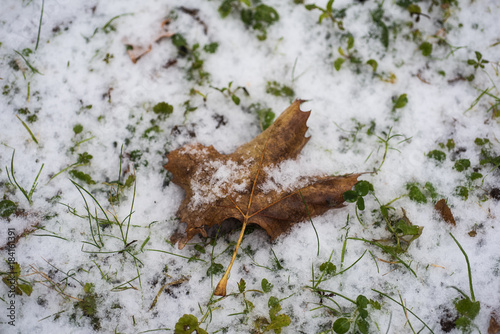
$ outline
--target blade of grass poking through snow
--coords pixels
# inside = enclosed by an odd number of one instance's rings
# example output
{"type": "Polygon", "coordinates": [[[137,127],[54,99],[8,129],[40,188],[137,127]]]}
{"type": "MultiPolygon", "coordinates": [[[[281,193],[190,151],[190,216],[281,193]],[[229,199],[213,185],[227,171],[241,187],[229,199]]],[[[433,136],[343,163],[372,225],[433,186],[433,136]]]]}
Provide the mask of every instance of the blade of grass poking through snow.
{"type": "Polygon", "coordinates": [[[385,252],[389,254],[395,258],[409,270],[412,272],[415,277],[418,277],[411,267],[387,247],[384,246],[377,242],[370,241],[366,239],[361,238],[349,237],[349,239],[354,240],[362,241],[373,245],[378,247],[385,252]]]}
{"type": "Polygon", "coordinates": [[[42,23],[44,8],[44,0],[42,0],[42,5],[40,17],[37,38],[35,49],[35,51],[37,50],[39,43],[40,36],[42,23]]]}
{"type": "Polygon", "coordinates": [[[110,222],[109,218],[104,210],[100,204],[94,196],[79,184],[71,180],[70,180],[77,189],[84,200],[85,206],[88,216],[90,230],[94,244],[88,243],[100,249],[104,246],[104,244],[101,238],[99,226],[99,219],[97,215],[97,208],[95,217],[97,234],[98,235],[99,243],[97,241],[95,237],[94,230],[92,223],[92,215],[90,212],[90,208],[88,204],[87,200],[82,192],[82,190],[88,194],[100,208],[106,218],[106,221],[110,222]]]}
{"type": "Polygon", "coordinates": [[[138,278],[138,276],[136,276],[128,281],[114,287],[109,291],[123,291],[131,289],[138,290],[138,289],[131,284],[129,284],[138,278]],[[131,285],[127,287],[126,286],[127,284],[131,285]]]}
{"type": "Polygon", "coordinates": [[[13,152],[11,160],[11,168],[10,173],[8,167],[6,167],[7,174],[9,181],[11,184],[16,186],[23,194],[27,199],[30,205],[33,203],[32,198],[34,192],[38,184],[37,182],[40,175],[44,166],[44,164],[43,163],[33,183],[29,193],[22,187],[20,186],[15,177],[14,168],[14,160],[15,150],[13,150],[13,152]]]}
{"type": "Polygon", "coordinates": [[[412,137],[408,138],[401,134],[395,134],[391,136],[392,128],[393,127],[391,127],[385,137],[385,139],[379,136],[375,136],[380,140],[378,141],[384,145],[384,152],[382,160],[379,166],[376,170],[377,172],[380,171],[386,160],[388,152],[389,149],[394,150],[398,152],[400,152],[399,150],[394,147],[389,146],[389,141],[394,138],[399,137],[404,137],[406,138],[400,141],[395,145],[398,145],[404,142],[411,140],[412,137]]]}
{"type": "Polygon", "coordinates": [[[247,249],[242,249],[242,250],[250,259],[255,266],[258,267],[269,270],[270,271],[275,271],[275,269],[270,268],[263,265],[261,265],[255,261],[255,260],[247,249]]]}
{"type": "Polygon", "coordinates": [[[134,186],[132,202],[131,204],[129,217],[128,220],[126,234],[126,240],[128,237],[131,220],[131,217],[132,215],[135,202],[136,194],[136,175],[134,172],[134,186]]]}
{"type": "Polygon", "coordinates": [[[400,293],[398,291],[398,295],[400,300],[400,305],[402,306],[403,310],[404,313],[407,320],[407,322],[410,327],[410,328],[414,334],[415,334],[415,331],[412,325],[410,320],[409,319],[406,304],[406,298],[403,302],[403,300],[400,293]]]}
{"type": "Polygon", "coordinates": [[[78,164],[80,163],[75,163],[68,166],[52,176],[47,183],[47,184],[51,182],[54,178],[63,173],[69,169],[74,167],[75,168],[82,166],[83,166],[87,165],[84,163],[78,164]]]}
{"type": "Polygon", "coordinates": [[[42,75],[44,74],[40,72],[36,69],[36,68],[32,66],[24,56],[24,55],[16,50],[13,51],[18,54],[25,62],[28,67],[29,67],[32,72],[32,73],[36,73],[42,75]]]}
{"type": "Polygon", "coordinates": [[[320,248],[320,242],[318,234],[312,219],[307,205],[303,196],[300,190],[298,192],[302,200],[306,210],[308,216],[314,230],[316,236],[317,242],[317,256],[319,256],[320,248]]]}
{"type": "Polygon", "coordinates": [[[111,25],[113,21],[121,17],[130,15],[134,15],[134,13],[125,13],[118,15],[112,18],[104,25],[102,29],[104,32],[108,32],[108,29],[111,29],[112,26],[111,25]]]}
{"type": "Polygon", "coordinates": [[[170,255],[175,256],[186,259],[190,261],[196,261],[207,262],[207,261],[202,259],[193,257],[189,257],[174,253],[162,250],[152,249],[145,249],[145,251],[149,251],[165,253],[170,255]]]}
{"type": "Polygon", "coordinates": [[[373,291],[383,296],[388,298],[399,305],[403,307],[406,311],[410,313],[416,318],[433,334],[435,334],[434,333],[430,327],[413,312],[402,304],[396,300],[392,298],[388,295],[382,292],[375,289],[370,289],[373,291]]]}
{"type": "MultiPolygon", "coordinates": [[[[330,277],[324,278],[325,274],[327,274],[327,271],[325,270],[322,271],[321,276],[317,279],[319,280],[315,280],[314,275],[314,265],[312,268],[313,275],[312,282],[313,283],[311,289],[316,290],[317,290],[320,283],[327,280],[331,278],[342,274],[350,269],[356,265],[364,256],[367,251],[366,249],[361,256],[358,259],[345,269],[338,272],[333,273],[330,277]]],[[[327,262],[327,263],[331,263],[331,259],[333,255],[333,249],[332,252],[327,262]]]]}
{"type": "Polygon", "coordinates": [[[148,234],[148,236],[141,245],[140,250],[142,252],[143,252],[145,245],[150,241],[150,237],[148,234]]]}
{"type": "Polygon", "coordinates": [[[364,256],[367,251],[366,249],[363,253],[358,259],[345,269],[338,272],[336,275],[339,275],[347,271],[359,262],[364,256]]]}
{"type": "Polygon", "coordinates": [[[271,251],[273,255],[275,265],[278,271],[279,270],[284,269],[284,267],[282,266],[280,261],[276,255],[273,249],[271,247],[271,251]]]}
{"type": "Polygon", "coordinates": [[[33,140],[38,146],[39,144],[36,138],[26,123],[17,115],[16,116],[28,132],[33,140]]]}
{"type": "Polygon", "coordinates": [[[340,267],[342,268],[344,263],[346,248],[347,238],[348,232],[347,230],[346,234],[343,244],[341,254],[341,263],[340,267]]]}
{"type": "MultiPolygon", "coordinates": [[[[69,241],[69,239],[67,239],[58,235],[53,232],[47,231],[48,232],[52,234],[32,234],[32,236],[48,237],[52,237],[60,239],[67,241],[69,241]]],[[[43,230],[45,229],[41,228],[39,228],[43,230]]]]}
{"type": "Polygon", "coordinates": [[[370,250],[369,252],[373,260],[376,265],[377,269],[377,273],[381,273],[380,272],[379,268],[378,263],[374,255],[370,250]]]}
{"type": "Polygon", "coordinates": [[[457,245],[460,249],[464,256],[466,260],[467,267],[469,280],[469,284],[471,297],[472,302],[475,302],[475,295],[474,295],[472,279],[470,263],[467,255],[465,251],[457,240],[452,234],[453,233],[449,233],[457,245]]]}
{"type": "Polygon", "coordinates": [[[349,222],[350,215],[348,214],[347,216],[345,228],[346,229],[346,233],[344,237],[344,240],[341,255],[341,262],[340,267],[342,268],[344,263],[345,255],[346,251],[347,241],[349,230],[348,226],[349,222]]]}
{"type": "Polygon", "coordinates": [[[464,113],[464,114],[471,110],[472,109],[477,105],[484,95],[490,95],[489,92],[490,91],[494,89],[494,87],[490,87],[486,89],[482,91],[481,91],[480,95],[473,101],[471,105],[464,113]]]}

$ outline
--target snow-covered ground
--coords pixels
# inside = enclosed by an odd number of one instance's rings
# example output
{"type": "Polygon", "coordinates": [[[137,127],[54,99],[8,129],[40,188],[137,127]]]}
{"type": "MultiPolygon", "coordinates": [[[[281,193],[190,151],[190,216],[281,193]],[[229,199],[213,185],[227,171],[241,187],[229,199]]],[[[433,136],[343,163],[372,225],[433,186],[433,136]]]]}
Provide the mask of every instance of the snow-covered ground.
{"type": "Polygon", "coordinates": [[[350,332],[400,333],[487,332],[492,315],[500,316],[500,172],[499,113],[500,5],[497,1],[442,0],[424,1],[366,1],[337,0],[330,9],[327,2],[281,0],[249,1],[240,0],[46,1],[36,0],[2,0],[0,15],[0,241],[2,265],[0,333],[117,333],[172,332],[183,314],[192,314],[207,332],[232,333],[271,332],[291,319],[281,333],[343,333],[342,325],[350,324],[350,332]],[[363,197],[367,208],[358,211],[354,203],[297,225],[291,233],[272,242],[261,229],[245,235],[228,284],[228,296],[220,299],[212,294],[231,257],[239,232],[224,233],[216,239],[196,237],[180,251],[170,240],[173,234],[186,228],[175,217],[184,194],[163,167],[168,152],[194,141],[228,154],[260,133],[268,123],[269,107],[277,116],[296,98],[307,99],[301,110],[312,110],[308,123],[310,139],[298,159],[282,165],[276,179],[306,175],[370,172],[360,178],[372,183],[374,191],[363,197]],[[380,246],[393,246],[391,228],[410,234],[417,230],[404,223],[404,212],[411,223],[424,229],[402,254],[380,246]],[[444,221],[433,205],[444,198],[456,221],[456,228],[444,221]],[[469,256],[471,285],[466,259],[450,232],[469,256]],[[384,221],[383,210],[388,202],[390,207],[384,221]],[[225,4],[231,11],[223,18],[225,4]],[[364,307],[361,294],[370,301],[364,307]]]}

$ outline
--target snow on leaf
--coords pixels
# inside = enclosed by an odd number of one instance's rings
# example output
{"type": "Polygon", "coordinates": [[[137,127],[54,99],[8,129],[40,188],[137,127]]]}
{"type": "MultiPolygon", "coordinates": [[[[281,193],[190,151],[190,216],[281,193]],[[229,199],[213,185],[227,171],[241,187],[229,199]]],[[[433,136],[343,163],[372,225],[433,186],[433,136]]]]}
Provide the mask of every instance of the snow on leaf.
{"type": "MultiPolygon", "coordinates": [[[[179,249],[183,248],[188,241],[198,234],[207,235],[205,228],[219,224],[228,219],[233,218],[241,221],[243,232],[247,224],[256,224],[263,228],[273,240],[289,231],[293,224],[306,220],[310,217],[318,216],[333,208],[343,207],[343,193],[352,188],[357,181],[358,174],[342,176],[311,176],[297,180],[295,187],[288,186],[282,188],[265,186],[275,175],[272,169],[282,162],[296,158],[310,138],[304,136],[308,128],[306,123],[311,111],[304,112],[300,110],[301,100],[295,100],[270,127],[249,142],[237,148],[233,153],[225,155],[220,153],[212,146],[206,147],[200,144],[191,144],[168,153],[168,162],[164,167],[174,175],[172,181],[184,189],[186,196],[179,208],[177,214],[181,222],[187,223],[186,235],[179,243],[179,249]]],[[[241,233],[235,252],[236,253],[244,233],[241,233]]],[[[220,294],[225,295],[225,289],[220,294]]]]}

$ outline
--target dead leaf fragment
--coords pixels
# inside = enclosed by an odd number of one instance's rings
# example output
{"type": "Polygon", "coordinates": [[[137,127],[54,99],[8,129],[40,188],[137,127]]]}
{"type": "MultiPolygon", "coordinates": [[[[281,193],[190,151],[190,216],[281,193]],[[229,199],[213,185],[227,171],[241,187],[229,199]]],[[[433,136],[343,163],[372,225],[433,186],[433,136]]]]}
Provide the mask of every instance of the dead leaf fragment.
{"type": "Polygon", "coordinates": [[[489,325],[488,330],[488,334],[496,334],[500,333],[500,325],[495,318],[495,313],[492,313],[492,315],[490,317],[489,325]]]}
{"type": "Polygon", "coordinates": [[[219,224],[228,219],[233,218],[241,221],[248,220],[248,224],[257,224],[265,230],[272,240],[289,231],[293,224],[308,220],[307,208],[311,217],[320,215],[331,209],[344,206],[343,193],[352,188],[357,181],[358,174],[342,176],[319,176],[303,178],[297,182],[301,186],[291,189],[265,189],[264,185],[272,168],[286,160],[295,159],[309,139],[305,134],[308,128],[306,123],[311,111],[304,112],[300,110],[301,100],[295,100],[270,127],[249,142],[237,148],[233,153],[225,155],[220,153],[212,146],[207,147],[200,144],[190,144],[167,154],[168,162],[164,167],[174,175],[172,181],[184,189],[186,196],[179,208],[177,214],[181,221],[187,224],[185,238],[179,241],[178,248],[182,249],[188,241],[198,234],[206,236],[206,228],[219,224]]]}
{"type": "Polygon", "coordinates": [[[150,45],[149,44],[148,48],[139,47],[141,46],[136,47],[132,45],[127,45],[127,53],[134,64],[142,57],[146,54],[150,52],[152,50],[152,46],[150,45]]]}
{"type": "Polygon", "coordinates": [[[443,220],[449,224],[456,226],[456,223],[453,215],[450,209],[447,204],[445,199],[442,199],[437,202],[435,206],[435,210],[439,213],[443,220]]]}

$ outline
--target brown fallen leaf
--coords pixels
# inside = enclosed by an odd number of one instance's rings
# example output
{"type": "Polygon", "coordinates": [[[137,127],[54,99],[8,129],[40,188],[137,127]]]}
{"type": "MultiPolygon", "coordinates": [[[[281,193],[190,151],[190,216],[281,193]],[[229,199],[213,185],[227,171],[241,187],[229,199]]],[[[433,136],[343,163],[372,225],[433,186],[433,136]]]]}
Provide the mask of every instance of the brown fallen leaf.
{"type": "Polygon", "coordinates": [[[488,334],[496,334],[500,333],[500,325],[497,321],[495,317],[497,315],[494,313],[492,313],[490,317],[489,325],[488,330],[488,334]]]}
{"type": "Polygon", "coordinates": [[[300,110],[301,100],[296,100],[276,120],[270,127],[249,142],[239,147],[231,154],[221,154],[212,146],[207,147],[200,144],[190,144],[168,153],[168,162],[164,167],[174,175],[172,181],[185,189],[186,196],[179,208],[177,214],[181,222],[187,223],[186,234],[177,247],[181,250],[197,233],[207,237],[206,228],[219,224],[228,219],[233,218],[242,222],[242,229],[230,264],[224,276],[215,291],[215,295],[225,295],[225,285],[245,229],[248,224],[256,224],[263,228],[273,240],[290,230],[293,224],[324,213],[333,208],[343,207],[343,193],[355,185],[360,174],[354,174],[343,176],[317,176],[300,178],[290,189],[277,184],[270,174],[274,167],[286,160],[295,159],[309,139],[305,134],[308,128],[306,123],[311,111],[304,112],[300,110]]]}
{"type": "Polygon", "coordinates": [[[456,223],[453,215],[450,209],[447,204],[445,199],[440,199],[435,205],[435,209],[440,215],[444,221],[456,227],[456,223]]]}

